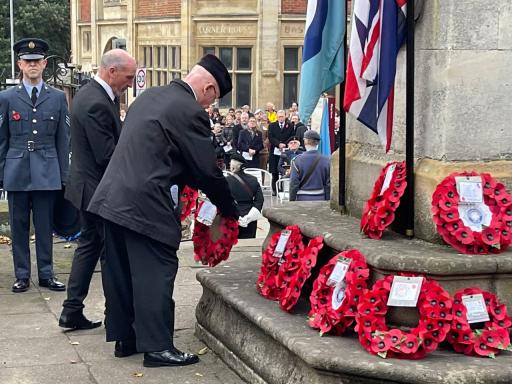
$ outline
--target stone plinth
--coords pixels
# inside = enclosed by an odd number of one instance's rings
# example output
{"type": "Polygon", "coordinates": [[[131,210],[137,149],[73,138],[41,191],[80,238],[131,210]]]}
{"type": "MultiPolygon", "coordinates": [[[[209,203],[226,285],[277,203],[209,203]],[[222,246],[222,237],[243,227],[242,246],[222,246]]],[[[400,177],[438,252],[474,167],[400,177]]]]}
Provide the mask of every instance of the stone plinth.
{"type": "MultiPolygon", "coordinates": [[[[512,375],[512,355],[506,353],[494,359],[469,357],[444,349],[438,350],[420,361],[389,359],[385,360],[367,353],[360,345],[354,333],[341,337],[328,336],[320,337],[317,330],[310,329],[307,324],[307,305],[302,301],[291,315],[281,311],[277,303],[265,299],[256,292],[255,285],[260,266],[260,252],[251,257],[227,263],[222,267],[201,271],[197,277],[203,288],[203,294],[196,310],[196,335],[221,357],[227,364],[249,383],[266,384],[374,384],[378,383],[437,384],[486,384],[509,383],[512,375]]],[[[308,220],[302,216],[298,219],[304,223],[308,220]]]]}

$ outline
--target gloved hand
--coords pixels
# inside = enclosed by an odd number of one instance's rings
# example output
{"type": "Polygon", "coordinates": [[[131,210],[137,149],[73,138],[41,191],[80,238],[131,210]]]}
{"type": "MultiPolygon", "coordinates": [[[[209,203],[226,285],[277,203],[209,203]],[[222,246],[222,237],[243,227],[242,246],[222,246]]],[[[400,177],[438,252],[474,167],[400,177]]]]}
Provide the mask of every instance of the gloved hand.
{"type": "Polygon", "coordinates": [[[261,218],[261,213],[257,208],[253,207],[252,207],[248,214],[245,216],[247,223],[248,224],[261,218]]]}
{"type": "Polygon", "coordinates": [[[244,227],[244,228],[248,226],[247,215],[246,216],[242,216],[244,217],[239,218],[238,223],[240,227],[244,227]]]}

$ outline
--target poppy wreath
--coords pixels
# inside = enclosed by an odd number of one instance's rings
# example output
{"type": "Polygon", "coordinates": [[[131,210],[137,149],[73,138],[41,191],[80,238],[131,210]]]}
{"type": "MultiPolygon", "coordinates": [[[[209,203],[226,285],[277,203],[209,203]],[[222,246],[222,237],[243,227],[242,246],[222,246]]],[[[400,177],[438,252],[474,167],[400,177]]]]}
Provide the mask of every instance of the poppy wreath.
{"type": "Polygon", "coordinates": [[[464,172],[462,173],[453,173],[445,178],[435,189],[432,199],[432,206],[433,220],[437,227],[437,231],[446,243],[450,245],[458,251],[465,254],[478,254],[501,253],[512,243],[512,197],[506,190],[504,184],[496,182],[490,174],[473,172],[464,172]],[[480,232],[472,229],[464,224],[459,214],[459,196],[456,185],[456,176],[478,176],[482,177],[483,201],[492,214],[491,224],[480,232]]]}
{"type": "Polygon", "coordinates": [[[405,161],[388,162],[385,167],[381,170],[369,199],[366,203],[361,219],[360,226],[361,232],[365,233],[369,238],[376,239],[380,239],[385,229],[394,221],[395,217],[394,213],[400,204],[400,199],[404,193],[407,185],[406,178],[406,174],[405,161]],[[390,180],[389,187],[381,193],[388,169],[393,166],[395,167],[390,180]]]}
{"type": "Polygon", "coordinates": [[[299,255],[291,253],[280,266],[277,277],[277,283],[281,290],[281,294],[279,300],[280,308],[287,312],[291,311],[299,299],[303,285],[311,275],[311,269],[316,265],[318,253],[323,247],[323,236],[318,236],[311,239],[303,251],[299,255]]]}
{"type": "Polygon", "coordinates": [[[509,334],[509,330],[512,324],[505,305],[499,302],[494,294],[477,288],[466,288],[456,292],[454,296],[452,312],[453,316],[451,327],[447,340],[453,347],[456,352],[474,356],[487,356],[493,358],[498,354],[500,350],[512,350],[509,334]],[[483,328],[479,329],[472,329],[467,320],[467,310],[462,301],[462,296],[471,295],[482,294],[484,298],[486,307],[490,320],[484,323],[483,328]]]}
{"type": "Polygon", "coordinates": [[[180,198],[182,206],[180,217],[180,221],[182,221],[189,216],[196,204],[198,196],[198,191],[195,190],[187,186],[185,186],[181,194],[180,198]]]}
{"type": "Polygon", "coordinates": [[[270,300],[278,300],[281,295],[281,287],[278,283],[278,273],[280,268],[280,264],[285,260],[294,258],[294,255],[299,255],[304,249],[304,247],[302,235],[298,226],[290,225],[284,229],[292,231],[285,248],[282,258],[276,257],[274,256],[274,252],[280,237],[282,230],[273,234],[268,245],[262,255],[262,262],[259,276],[256,283],[256,287],[259,293],[264,297],[270,300]]]}
{"type": "Polygon", "coordinates": [[[354,323],[357,312],[357,307],[364,291],[367,289],[367,280],[369,276],[369,271],[364,256],[357,250],[353,249],[342,252],[335,256],[325,265],[321,269],[317,278],[314,283],[312,292],[310,298],[311,309],[309,313],[309,324],[312,328],[319,329],[321,336],[326,333],[332,333],[336,335],[342,335],[348,327],[354,323]],[[327,284],[333,270],[340,256],[341,257],[352,259],[345,277],[345,297],[341,305],[338,309],[333,309],[332,304],[332,298],[334,287],[327,284]]]}
{"type": "Polygon", "coordinates": [[[358,306],[355,329],[359,336],[360,343],[369,353],[377,355],[383,358],[392,357],[404,359],[420,359],[437,349],[438,344],[444,341],[449,331],[452,317],[452,300],[449,294],[435,281],[424,278],[418,300],[417,307],[419,311],[419,321],[417,326],[407,332],[397,328],[389,329],[384,318],[388,310],[387,302],[394,276],[387,276],[376,282],[371,289],[364,294],[358,306]]]}
{"type": "Polygon", "coordinates": [[[204,265],[211,267],[215,266],[221,262],[228,259],[231,249],[238,241],[238,221],[233,218],[221,216],[219,225],[220,237],[215,241],[212,240],[210,227],[201,223],[197,220],[197,216],[203,203],[202,201],[195,213],[195,221],[193,234],[192,238],[194,247],[194,260],[199,261],[204,265]]]}

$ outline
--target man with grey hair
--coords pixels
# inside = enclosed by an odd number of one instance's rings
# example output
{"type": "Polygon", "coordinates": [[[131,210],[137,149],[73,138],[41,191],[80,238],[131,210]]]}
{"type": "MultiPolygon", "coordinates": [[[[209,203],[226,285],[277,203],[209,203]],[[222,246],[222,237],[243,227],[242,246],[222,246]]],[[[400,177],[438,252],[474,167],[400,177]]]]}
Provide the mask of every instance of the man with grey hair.
{"type": "Polygon", "coordinates": [[[59,325],[64,328],[79,329],[89,329],[99,327],[102,321],[90,321],[83,314],[84,300],[87,295],[93,272],[102,253],[103,243],[103,230],[100,218],[86,210],[89,203],[103,175],[113,153],[121,131],[119,104],[119,97],[132,85],[136,69],[135,59],[124,50],[115,49],[103,54],[98,73],[93,80],[80,89],[73,101],[71,124],[72,161],[69,180],[66,187],[65,196],[80,212],[81,230],[78,246],[75,251],[68,283],[67,298],[63,304],[63,310],[59,320],[59,325]]]}

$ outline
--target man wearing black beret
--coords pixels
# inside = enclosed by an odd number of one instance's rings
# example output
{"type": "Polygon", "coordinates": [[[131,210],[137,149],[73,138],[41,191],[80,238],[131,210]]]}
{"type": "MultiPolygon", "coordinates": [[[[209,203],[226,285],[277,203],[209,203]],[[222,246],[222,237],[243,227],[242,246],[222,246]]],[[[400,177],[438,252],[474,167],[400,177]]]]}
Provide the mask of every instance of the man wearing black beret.
{"type": "Polygon", "coordinates": [[[210,134],[210,122],[205,108],[232,90],[231,79],[224,65],[213,55],[205,55],[183,80],[175,80],[166,86],[150,88],[140,95],[131,106],[114,153],[89,205],[89,211],[102,217],[105,225],[105,239],[104,288],[106,299],[106,341],[115,341],[115,356],[123,357],[144,351],[144,367],[189,365],[199,361],[198,356],[180,351],[173,344],[174,322],[174,305],[172,294],[178,266],[177,250],[181,239],[179,203],[171,199],[170,186],[177,185],[181,191],[185,185],[202,190],[217,207],[222,215],[238,219],[239,212],[222,172],[216,165],[216,157],[210,134]]]}

